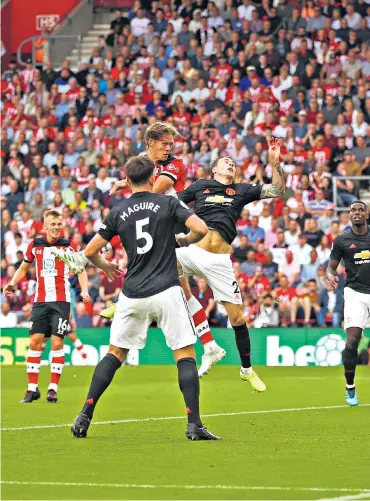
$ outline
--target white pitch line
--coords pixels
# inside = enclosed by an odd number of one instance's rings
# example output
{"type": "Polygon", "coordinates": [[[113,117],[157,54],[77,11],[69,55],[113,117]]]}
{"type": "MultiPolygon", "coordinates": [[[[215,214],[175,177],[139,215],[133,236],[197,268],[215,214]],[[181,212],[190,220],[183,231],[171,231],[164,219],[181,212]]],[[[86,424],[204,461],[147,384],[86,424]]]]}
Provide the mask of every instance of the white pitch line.
{"type": "MultiPolygon", "coordinates": [[[[248,411],[225,413],[207,414],[203,414],[202,418],[224,417],[235,416],[269,414],[274,413],[297,412],[315,410],[341,409],[349,407],[346,405],[340,405],[336,406],[326,406],[316,407],[294,408],[276,409],[266,410],[248,411]]],[[[123,424],[126,423],[136,423],[156,421],[167,421],[172,420],[185,419],[185,416],[169,416],[167,417],[159,417],[137,418],[121,420],[103,421],[92,422],[91,425],[123,424]]],[[[22,427],[12,427],[0,428],[0,431],[21,431],[26,430],[58,428],[71,426],[71,422],[67,424],[41,425],[22,427]]],[[[370,407],[370,403],[366,404],[361,404],[360,407],[370,407]]]]}
{"type": "Polygon", "coordinates": [[[23,481],[3,481],[2,479],[1,484],[14,485],[26,485],[49,486],[53,486],[57,485],[61,486],[82,487],[100,487],[105,488],[112,487],[116,488],[153,489],[168,489],[201,490],[217,489],[226,490],[243,490],[266,491],[299,491],[322,492],[353,492],[368,493],[369,491],[364,489],[360,489],[323,487],[302,487],[250,486],[224,485],[186,485],[166,484],[162,485],[148,484],[130,484],[108,483],[95,483],[73,482],[45,482],[23,481]]]}
{"type": "Polygon", "coordinates": [[[317,501],[349,501],[363,499],[370,499],[370,490],[368,490],[356,495],[349,495],[332,498],[325,498],[317,501]]]}

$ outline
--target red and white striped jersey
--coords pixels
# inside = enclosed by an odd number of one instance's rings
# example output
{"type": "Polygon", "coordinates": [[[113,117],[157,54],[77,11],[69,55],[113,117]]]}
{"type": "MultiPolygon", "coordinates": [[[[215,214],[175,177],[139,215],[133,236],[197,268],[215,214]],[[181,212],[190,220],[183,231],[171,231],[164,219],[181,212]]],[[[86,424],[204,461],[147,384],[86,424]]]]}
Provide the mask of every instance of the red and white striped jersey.
{"type": "Polygon", "coordinates": [[[184,190],[186,178],[185,167],[182,159],[177,158],[170,156],[167,160],[156,163],[154,173],[155,180],[157,180],[160,175],[166,176],[173,180],[174,183],[172,187],[167,190],[163,195],[176,196],[180,192],[184,190]]]}
{"type": "Polygon", "coordinates": [[[35,262],[37,280],[35,297],[34,302],[39,303],[60,301],[63,302],[70,302],[71,298],[69,278],[69,267],[51,253],[53,248],[65,248],[72,252],[80,250],[75,244],[64,238],[60,238],[53,243],[47,242],[46,238],[43,237],[32,240],[27,249],[24,261],[30,263],[35,262]]]}
{"type": "Polygon", "coordinates": [[[20,76],[21,82],[26,86],[27,92],[29,92],[31,83],[33,82],[35,77],[38,72],[38,70],[34,68],[30,69],[32,70],[25,69],[21,71],[20,76]]]}

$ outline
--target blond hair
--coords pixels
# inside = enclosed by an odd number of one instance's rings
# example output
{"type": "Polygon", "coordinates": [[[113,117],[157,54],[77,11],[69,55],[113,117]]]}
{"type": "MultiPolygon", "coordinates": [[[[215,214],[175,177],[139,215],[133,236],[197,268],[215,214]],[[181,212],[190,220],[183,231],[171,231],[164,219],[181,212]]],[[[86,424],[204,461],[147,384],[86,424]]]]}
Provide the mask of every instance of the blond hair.
{"type": "Polygon", "coordinates": [[[176,128],[172,125],[168,123],[157,121],[148,127],[145,132],[144,136],[144,140],[147,147],[149,146],[149,141],[157,141],[161,139],[164,135],[170,135],[174,137],[174,138],[181,137],[181,135],[176,128]]]}
{"type": "Polygon", "coordinates": [[[61,213],[56,210],[52,209],[53,210],[49,210],[44,213],[44,223],[46,223],[47,218],[50,217],[60,218],[62,217],[61,213]]]}

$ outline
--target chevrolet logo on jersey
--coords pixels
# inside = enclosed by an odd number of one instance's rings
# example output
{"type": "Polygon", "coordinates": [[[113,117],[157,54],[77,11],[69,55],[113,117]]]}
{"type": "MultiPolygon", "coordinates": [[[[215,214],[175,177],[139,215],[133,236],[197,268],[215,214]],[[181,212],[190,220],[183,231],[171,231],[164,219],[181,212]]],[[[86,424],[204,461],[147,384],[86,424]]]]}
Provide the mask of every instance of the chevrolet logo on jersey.
{"type": "Polygon", "coordinates": [[[213,196],[207,197],[205,201],[207,202],[220,203],[229,203],[233,202],[233,200],[232,198],[228,198],[221,195],[215,195],[213,196]]]}
{"type": "Polygon", "coordinates": [[[358,253],[354,254],[354,258],[357,259],[369,259],[370,257],[370,252],[369,250],[365,250],[358,253]]]}

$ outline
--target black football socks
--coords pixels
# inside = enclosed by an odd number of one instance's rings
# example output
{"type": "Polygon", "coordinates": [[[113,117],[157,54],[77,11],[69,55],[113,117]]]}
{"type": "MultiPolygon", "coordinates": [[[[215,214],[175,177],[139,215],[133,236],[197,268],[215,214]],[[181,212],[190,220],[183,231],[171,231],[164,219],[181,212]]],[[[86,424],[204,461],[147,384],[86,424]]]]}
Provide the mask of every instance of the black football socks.
{"type": "Polygon", "coordinates": [[[353,388],[354,386],[355,371],[357,362],[358,355],[357,353],[357,349],[349,348],[347,344],[346,344],[345,348],[342,353],[342,357],[344,368],[346,383],[347,388],[353,388]]]}
{"type": "Polygon", "coordinates": [[[235,337],[237,348],[238,349],[241,361],[241,366],[244,368],[251,368],[251,347],[249,331],[245,323],[243,325],[237,326],[233,326],[235,333],[235,337]]]}
{"type": "Polygon", "coordinates": [[[184,358],[177,361],[178,377],[179,386],[184,398],[188,417],[188,423],[193,423],[200,427],[202,427],[200,416],[199,406],[200,390],[199,379],[196,364],[194,358],[184,358]]]}
{"type": "Polygon", "coordinates": [[[116,372],[121,366],[121,362],[115,355],[108,353],[97,365],[94,372],[91,383],[85,403],[80,413],[87,415],[91,420],[96,405],[100,397],[111,383],[116,372]]]}

